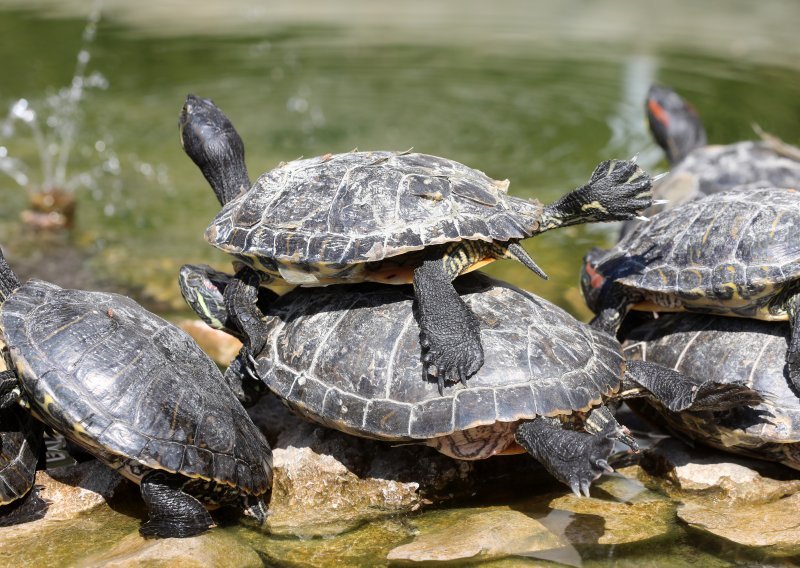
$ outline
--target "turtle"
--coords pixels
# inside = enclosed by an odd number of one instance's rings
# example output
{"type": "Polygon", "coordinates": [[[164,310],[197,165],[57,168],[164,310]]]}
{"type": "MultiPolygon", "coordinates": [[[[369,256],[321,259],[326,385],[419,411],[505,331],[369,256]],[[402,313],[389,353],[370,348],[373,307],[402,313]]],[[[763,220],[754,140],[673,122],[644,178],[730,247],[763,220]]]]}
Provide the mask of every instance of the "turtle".
{"type": "Polygon", "coordinates": [[[241,505],[263,522],[265,498],[271,489],[272,459],[270,446],[242,407],[216,366],[186,333],[121,294],[66,289],[34,278],[22,285],[0,253],[0,326],[8,369],[0,374],[0,408],[26,407],[33,416],[132,481],[138,483],[150,517],[139,529],[147,537],[185,537],[202,533],[214,525],[205,505],[241,505]]]}
{"type": "Polygon", "coordinates": [[[0,526],[13,523],[7,522],[7,506],[13,503],[17,503],[28,495],[33,486],[37,467],[44,444],[41,424],[34,420],[30,414],[25,412],[20,408],[12,407],[0,411],[0,526]]]}
{"type": "MultiPolygon", "coordinates": [[[[708,145],[704,125],[694,107],[668,86],[654,84],[649,89],[646,101],[646,113],[651,133],[657,144],[663,149],[670,168],[669,176],[653,184],[653,199],[658,202],[645,212],[646,216],[704,196],[746,185],[752,188],[775,187],[798,187],[800,183],[800,149],[764,132],[756,126],[761,141],[744,141],[723,145],[708,145]]],[[[621,232],[622,236],[636,227],[636,222],[624,221],[621,232]]]]}
{"type": "MultiPolygon", "coordinates": [[[[800,294],[800,191],[784,188],[749,189],[741,188],[711,195],[659,213],[630,233],[609,250],[593,249],[586,255],[582,269],[581,286],[587,305],[596,315],[591,325],[615,334],[629,309],[657,312],[685,311],[768,320],[788,320],[792,330],[797,330],[800,294]]],[[[786,356],[791,381],[800,393],[800,333],[793,331],[786,356]]]]}
{"type": "MultiPolygon", "coordinates": [[[[264,351],[255,355],[258,374],[272,393],[305,419],[354,435],[378,440],[426,444],[455,459],[476,460],[498,455],[527,452],[576,494],[588,495],[590,482],[611,469],[607,461],[615,439],[637,449],[636,441],[617,423],[607,403],[635,396],[655,396],[670,409],[722,407],[747,403],[753,393],[736,385],[699,384],[656,364],[624,361],[619,343],[611,336],[579,322],[565,311],[539,297],[477,272],[456,280],[456,289],[481,321],[481,334],[487,353],[486,363],[472,379],[469,389],[458,383],[445,386],[443,394],[433,383],[413,379],[424,372],[418,353],[420,339],[414,331],[414,292],[410,286],[364,283],[317,291],[301,288],[279,297],[266,291],[259,304],[267,332],[264,351]]],[[[226,329],[224,289],[232,277],[205,266],[182,266],[179,280],[184,297],[203,320],[219,329],[226,329]]]]}
{"type": "Polygon", "coordinates": [[[680,437],[700,442],[725,451],[782,463],[795,469],[800,469],[800,401],[786,375],[785,358],[790,329],[787,323],[691,314],[667,314],[629,331],[624,344],[626,358],[656,362],[687,375],[720,382],[741,383],[762,395],[763,401],[755,406],[734,408],[717,412],[687,410],[673,413],[654,400],[627,401],[640,413],[666,427],[680,437]]]}
{"type": "Polygon", "coordinates": [[[234,256],[241,264],[228,302],[244,330],[245,344],[242,359],[249,361],[264,345],[250,343],[264,336],[253,301],[257,293],[238,290],[264,285],[313,287],[366,281],[414,285],[427,373],[464,383],[485,361],[476,317],[465,306],[451,284],[456,277],[500,258],[515,258],[541,277],[547,277],[520,245],[518,241],[554,228],[589,222],[631,219],[650,205],[651,177],[632,160],[606,160],[596,167],[588,183],[548,205],[507,195],[508,180],[501,181],[453,160],[415,152],[356,151],[291,161],[263,174],[251,185],[244,160],[244,145],[229,119],[212,101],[189,94],[179,117],[181,146],[203,173],[223,207],[204,234],[209,243],[234,256]]]}

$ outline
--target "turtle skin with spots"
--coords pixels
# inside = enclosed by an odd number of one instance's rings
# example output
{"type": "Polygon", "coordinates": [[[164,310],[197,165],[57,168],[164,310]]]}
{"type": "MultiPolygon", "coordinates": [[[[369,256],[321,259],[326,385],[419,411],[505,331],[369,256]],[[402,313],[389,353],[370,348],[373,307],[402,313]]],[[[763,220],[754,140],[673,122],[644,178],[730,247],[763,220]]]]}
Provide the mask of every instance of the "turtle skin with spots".
{"type": "MultiPolygon", "coordinates": [[[[751,189],[771,187],[800,188],[800,149],[757,129],[763,140],[758,141],[742,141],[729,144],[708,144],[703,123],[693,106],[668,87],[654,84],[649,90],[646,101],[646,113],[653,138],[664,151],[670,168],[670,174],[653,184],[653,199],[667,203],[654,205],[643,214],[648,217],[663,210],[716,193],[747,185],[751,189]]],[[[621,232],[621,237],[636,228],[637,221],[624,221],[621,232]]]]}
{"type": "Polygon", "coordinates": [[[20,287],[3,259],[3,302],[0,312],[0,322],[8,356],[19,383],[19,400],[35,417],[140,486],[150,517],[140,530],[144,536],[183,537],[198,534],[214,525],[204,505],[237,505],[259,512],[271,487],[272,462],[269,445],[243,409],[217,368],[186,333],[127,298],[116,294],[64,289],[44,281],[32,280],[20,287]]]}
{"type": "Polygon", "coordinates": [[[736,407],[722,411],[706,411],[686,410],[673,413],[654,400],[633,400],[628,402],[636,411],[682,438],[700,442],[724,451],[777,462],[800,470],[800,403],[786,374],[785,356],[791,329],[786,323],[773,323],[744,319],[706,316],[695,314],[667,314],[632,330],[624,343],[624,353],[627,358],[658,363],[688,376],[699,377],[730,384],[743,384],[762,395],[763,401],[751,407],[736,407]]]}
{"type": "Polygon", "coordinates": [[[261,284],[275,288],[367,282],[414,285],[420,313],[419,324],[427,372],[443,380],[464,382],[483,365],[484,356],[477,319],[460,300],[451,283],[456,277],[500,258],[516,258],[540,276],[546,276],[517,242],[548,230],[579,223],[630,219],[650,205],[650,177],[632,161],[608,160],[598,165],[588,182],[550,205],[507,195],[508,180],[498,180],[453,160],[421,153],[380,151],[339,153],[282,163],[250,184],[244,161],[244,145],[229,120],[210,100],[188,95],[179,119],[182,147],[203,172],[223,207],[204,234],[209,243],[232,255],[245,266],[230,291],[229,311],[244,333],[246,362],[263,347],[253,292],[235,290],[261,284]]]}
{"type": "Polygon", "coordinates": [[[615,334],[629,309],[655,312],[685,311],[768,320],[788,320],[793,331],[786,355],[790,377],[796,388],[800,386],[800,342],[797,331],[800,295],[800,194],[794,189],[776,188],[756,189],[746,188],[715,194],[658,214],[627,235],[610,250],[593,249],[585,259],[581,279],[582,290],[588,305],[597,315],[591,325],[615,334]]]}

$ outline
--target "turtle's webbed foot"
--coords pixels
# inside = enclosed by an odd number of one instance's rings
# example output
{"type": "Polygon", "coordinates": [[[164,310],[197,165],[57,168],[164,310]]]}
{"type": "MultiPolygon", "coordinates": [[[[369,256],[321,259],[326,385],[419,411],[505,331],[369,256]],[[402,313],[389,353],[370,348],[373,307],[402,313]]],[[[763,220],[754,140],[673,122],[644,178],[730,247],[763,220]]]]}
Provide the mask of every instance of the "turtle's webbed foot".
{"type": "Polygon", "coordinates": [[[265,384],[262,382],[258,373],[256,362],[249,350],[244,346],[237,357],[235,357],[223,376],[236,397],[244,407],[249,407],[256,403],[265,390],[265,384]]]}
{"type": "Polygon", "coordinates": [[[422,359],[426,373],[438,379],[440,394],[443,390],[445,381],[460,382],[465,385],[468,378],[477,372],[483,364],[484,358],[479,331],[471,326],[462,334],[441,334],[427,333],[423,329],[420,334],[420,342],[424,351],[422,359]]]}
{"type": "Polygon", "coordinates": [[[576,191],[582,192],[581,197],[583,202],[582,209],[591,215],[596,215],[598,220],[606,221],[632,219],[639,215],[646,209],[652,205],[652,197],[651,190],[652,178],[633,161],[627,160],[607,160],[598,165],[592,175],[588,184],[576,191]]]}
{"type": "Polygon", "coordinates": [[[693,411],[723,411],[746,406],[753,406],[765,401],[762,395],[743,384],[735,383],[723,384],[710,381],[699,386],[694,395],[694,399],[686,409],[693,411]]]}
{"type": "Polygon", "coordinates": [[[612,424],[607,424],[603,431],[595,435],[566,429],[557,426],[547,425],[546,420],[541,418],[522,424],[517,430],[515,437],[520,444],[544,466],[551,475],[571,488],[577,496],[584,495],[588,497],[590,484],[604,473],[610,473],[614,470],[609,465],[607,459],[612,453],[614,445],[614,433],[612,424]]]}

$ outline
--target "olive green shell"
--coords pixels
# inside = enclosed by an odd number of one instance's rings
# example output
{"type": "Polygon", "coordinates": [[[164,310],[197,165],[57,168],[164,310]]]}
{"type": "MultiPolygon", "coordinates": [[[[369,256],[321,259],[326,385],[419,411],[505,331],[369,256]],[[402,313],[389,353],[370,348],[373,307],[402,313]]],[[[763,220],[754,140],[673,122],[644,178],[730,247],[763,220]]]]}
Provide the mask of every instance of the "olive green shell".
{"type": "Polygon", "coordinates": [[[579,322],[563,310],[534,295],[478,274],[471,274],[454,281],[465,302],[480,321],[486,363],[463,385],[446,385],[441,395],[434,380],[424,377],[418,331],[412,310],[413,290],[408,286],[365,284],[318,290],[298,289],[276,300],[265,312],[268,329],[265,349],[257,358],[259,374],[271,390],[304,416],[333,428],[365,437],[387,440],[425,440],[488,425],[584,411],[598,405],[619,389],[624,362],[616,339],[579,322]]]}
{"type": "Polygon", "coordinates": [[[218,369],[187,334],[148,311],[129,298],[115,294],[69,290],[34,279],[18,289],[6,300],[0,313],[4,338],[19,376],[24,395],[34,413],[48,425],[107,461],[115,457],[125,464],[127,459],[147,467],[180,473],[187,477],[204,479],[254,495],[264,494],[271,486],[271,450],[226,383],[218,369]]]}
{"type": "Polygon", "coordinates": [[[277,264],[288,263],[304,266],[332,265],[342,267],[358,263],[373,262],[433,245],[467,239],[488,241],[518,239],[530,236],[538,230],[542,212],[542,204],[505,195],[508,182],[494,180],[479,171],[448,159],[417,153],[351,152],[289,162],[262,175],[248,191],[225,205],[206,232],[206,238],[213,245],[267,269],[277,269],[277,264]]]}
{"type": "Polygon", "coordinates": [[[764,322],[746,319],[687,314],[667,314],[630,332],[623,348],[627,358],[654,362],[701,380],[710,380],[724,384],[741,383],[762,395],[765,401],[755,406],[745,406],[722,412],[694,411],[670,412],[649,399],[631,401],[637,410],[658,421],[677,434],[727,451],[780,462],[800,470],[800,401],[790,387],[785,371],[785,360],[790,331],[788,323],[764,322]]]}
{"type": "Polygon", "coordinates": [[[14,407],[0,411],[0,505],[4,505],[14,501],[26,495],[33,485],[35,477],[36,468],[42,443],[42,426],[35,419],[18,407],[14,407]]]}
{"type": "Polygon", "coordinates": [[[784,306],[773,299],[800,276],[800,193],[792,189],[769,188],[758,190],[736,190],[715,194],[661,213],[642,223],[596,261],[596,270],[604,277],[615,281],[644,299],[666,310],[681,309],[771,319],[786,319],[784,306]]]}

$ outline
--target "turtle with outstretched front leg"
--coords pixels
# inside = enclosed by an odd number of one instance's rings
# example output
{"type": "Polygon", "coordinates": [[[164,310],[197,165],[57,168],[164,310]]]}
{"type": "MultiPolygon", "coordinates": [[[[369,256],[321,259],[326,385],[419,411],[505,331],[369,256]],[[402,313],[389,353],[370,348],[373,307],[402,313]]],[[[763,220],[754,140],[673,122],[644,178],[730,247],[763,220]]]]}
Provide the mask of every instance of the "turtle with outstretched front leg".
{"type": "MultiPolygon", "coordinates": [[[[30,491],[33,487],[37,466],[44,446],[42,426],[21,408],[13,407],[0,409],[0,527],[26,520],[32,520],[31,517],[19,519],[15,515],[21,500],[30,499],[30,491]]],[[[9,402],[10,396],[0,397],[0,406],[9,402]]],[[[42,512],[47,507],[41,507],[42,512]]]]}
{"type": "Polygon", "coordinates": [[[772,188],[754,190],[748,188],[715,194],[660,213],[627,235],[610,250],[593,249],[585,258],[581,280],[582,290],[588,305],[597,315],[591,325],[615,334],[630,309],[653,312],[685,311],[768,320],[788,320],[792,330],[786,357],[789,376],[796,389],[800,392],[800,259],[800,193],[794,189],[772,188]]]}
{"type": "Polygon", "coordinates": [[[453,289],[453,279],[499,258],[515,258],[544,278],[544,274],[518,241],[555,228],[587,222],[632,219],[649,206],[651,178],[632,161],[610,160],[600,163],[587,183],[546,207],[535,200],[527,200],[507,195],[508,181],[497,181],[474,169],[448,159],[413,152],[352,152],[291,161],[261,175],[251,187],[244,161],[244,146],[228,118],[210,101],[189,94],[179,120],[183,148],[202,171],[223,207],[204,235],[211,244],[233,255],[245,265],[228,291],[229,312],[235,313],[245,335],[244,361],[261,350],[263,333],[253,303],[258,294],[249,289],[259,284],[273,286],[317,286],[368,281],[395,284],[413,283],[418,309],[418,323],[426,371],[440,381],[465,382],[485,361],[478,320],[453,289]]]}
{"type": "MultiPolygon", "coordinates": [[[[9,370],[0,373],[0,426],[6,413],[21,405],[40,421],[139,485],[148,511],[148,520],[139,529],[144,536],[185,537],[202,533],[214,525],[206,506],[232,505],[246,509],[262,521],[265,517],[264,499],[271,488],[272,466],[271,449],[211,360],[186,333],[126,297],[115,294],[65,289],[36,279],[21,285],[0,253],[0,329],[9,370]]],[[[12,451],[3,434],[0,461],[12,451]]],[[[8,484],[7,468],[0,470],[0,480],[8,484]]],[[[7,489],[0,486],[0,498],[6,499],[7,489]]],[[[21,473],[31,473],[28,464],[21,473]]],[[[23,461],[30,464],[29,451],[23,461]]],[[[21,491],[12,486],[12,495],[21,491]]]]}
{"type": "MultiPolygon", "coordinates": [[[[468,390],[456,382],[440,392],[434,383],[416,380],[423,371],[413,313],[414,292],[410,287],[367,283],[317,291],[299,289],[279,297],[266,292],[258,301],[266,331],[263,350],[255,356],[259,373],[268,389],[302,417],[357,436],[396,442],[409,441],[428,445],[456,459],[475,460],[495,455],[528,452],[556,478],[578,493],[588,494],[589,484],[609,468],[607,460],[617,439],[636,449],[636,442],[607,409],[606,402],[649,395],[670,409],[726,408],[754,402],[753,393],[737,385],[695,381],[653,363],[625,362],[619,344],[610,336],[581,323],[548,301],[475,272],[455,282],[462,299],[480,321],[480,334],[487,353],[486,364],[471,378],[468,390]]],[[[180,272],[181,291],[189,304],[209,325],[228,331],[230,323],[222,295],[231,278],[206,266],[185,265],[180,272]]]]}

